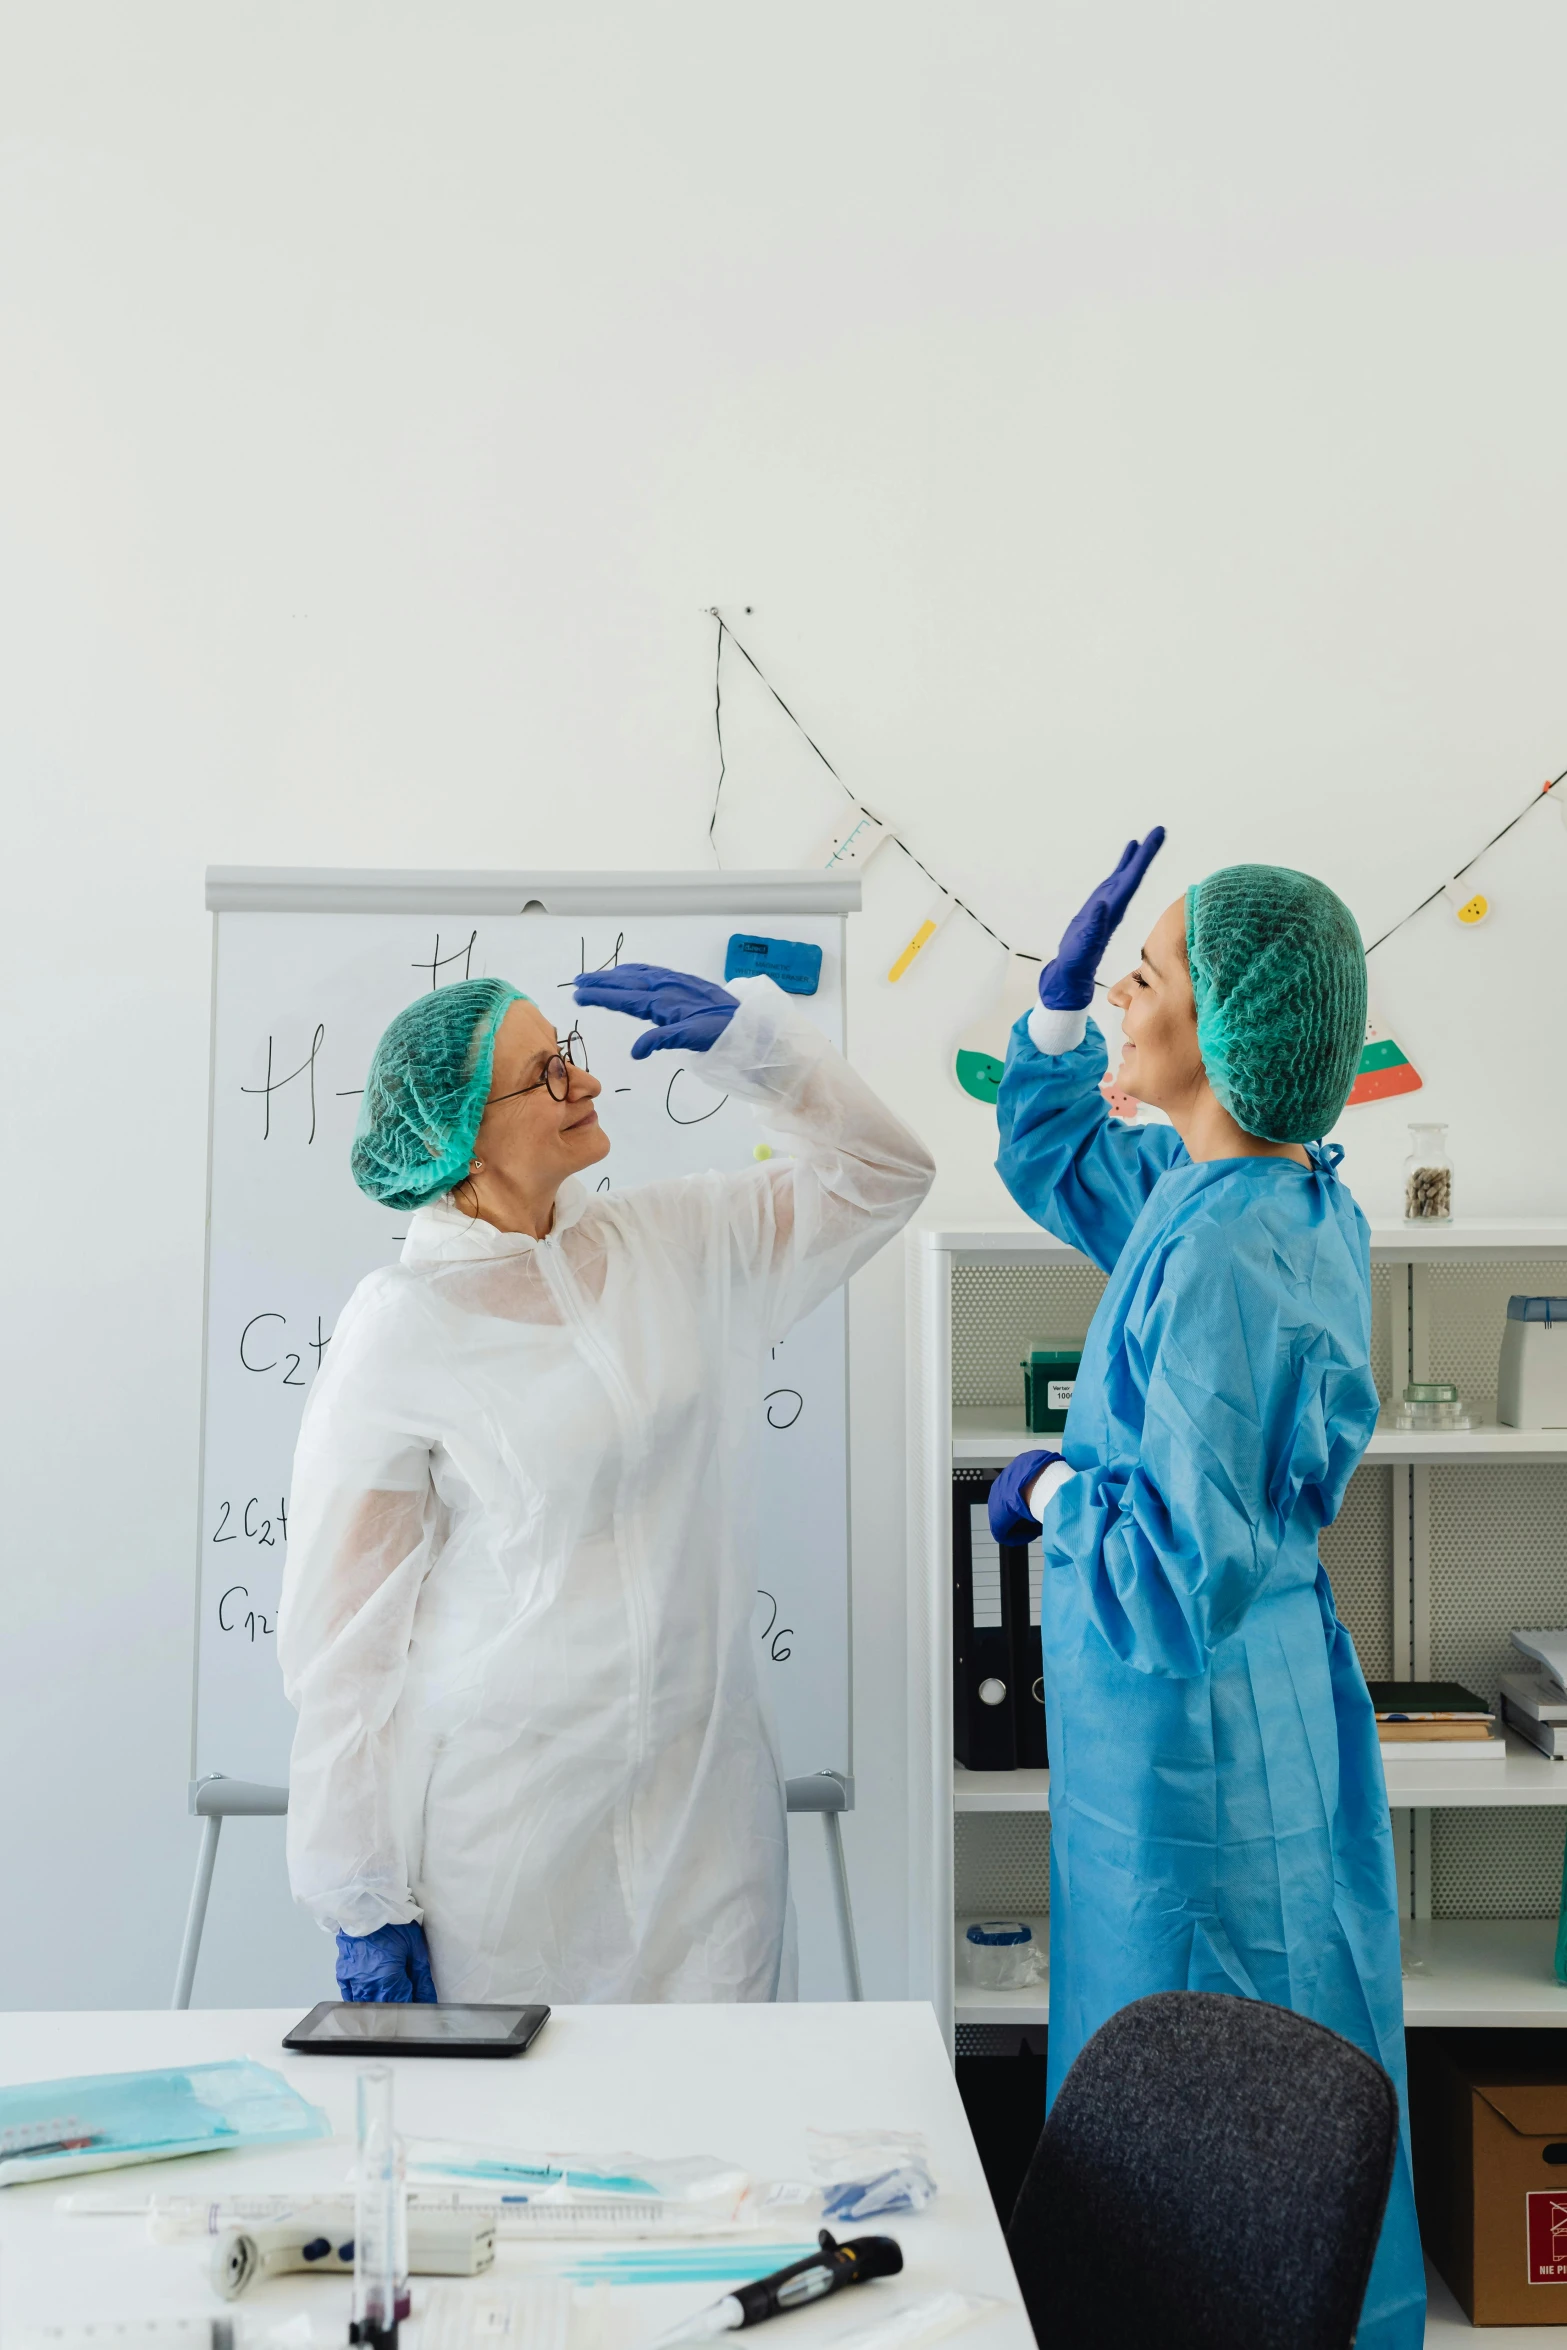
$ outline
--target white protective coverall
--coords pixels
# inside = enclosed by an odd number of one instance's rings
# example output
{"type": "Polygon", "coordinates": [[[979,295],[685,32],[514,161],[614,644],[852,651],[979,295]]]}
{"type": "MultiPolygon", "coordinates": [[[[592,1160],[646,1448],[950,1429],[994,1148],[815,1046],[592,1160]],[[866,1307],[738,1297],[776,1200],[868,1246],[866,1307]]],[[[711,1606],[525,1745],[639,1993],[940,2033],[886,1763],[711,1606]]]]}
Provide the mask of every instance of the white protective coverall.
{"type": "Polygon", "coordinates": [[[928,1192],[930,1156],[770,980],[735,982],[741,1008],[692,1073],[755,1104],[790,1157],[601,1195],[568,1181],[542,1243],[471,1219],[445,1198],[415,1213],[399,1264],[369,1275],[352,1295],[307,1403],[296,1458],[278,1653],[297,1724],[291,1767],[288,1855],[294,1894],[325,1927],[357,1935],[422,1916],[442,2001],[766,2000],[779,1994],[787,1902],[787,1841],[780,1768],[753,1659],[756,1457],[766,1350],[894,1235],[928,1192]]]}

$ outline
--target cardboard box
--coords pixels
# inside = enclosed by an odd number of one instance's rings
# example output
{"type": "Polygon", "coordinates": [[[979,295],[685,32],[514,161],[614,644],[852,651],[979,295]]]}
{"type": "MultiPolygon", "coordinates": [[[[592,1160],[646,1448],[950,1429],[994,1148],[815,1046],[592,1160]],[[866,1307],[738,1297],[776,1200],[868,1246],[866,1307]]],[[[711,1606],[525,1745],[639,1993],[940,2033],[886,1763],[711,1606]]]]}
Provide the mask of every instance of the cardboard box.
{"type": "Polygon", "coordinates": [[[1475,2325],[1567,2324],[1567,2047],[1544,2068],[1523,2069],[1495,2034],[1411,2034],[1411,2119],[1420,2225],[1426,2250],[1475,2325]]]}

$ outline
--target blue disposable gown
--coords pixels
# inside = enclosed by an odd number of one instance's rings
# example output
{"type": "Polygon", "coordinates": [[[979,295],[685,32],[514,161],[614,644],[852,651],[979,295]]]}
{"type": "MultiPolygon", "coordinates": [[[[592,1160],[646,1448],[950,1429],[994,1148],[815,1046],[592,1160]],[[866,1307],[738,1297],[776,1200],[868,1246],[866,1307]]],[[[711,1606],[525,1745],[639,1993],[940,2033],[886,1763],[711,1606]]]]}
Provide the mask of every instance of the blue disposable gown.
{"type": "MultiPolygon", "coordinates": [[[[1336,1174],[1338,1150],[1312,1149],[1310,1170],[1276,1156],[1193,1163],[1172,1127],[1113,1124],[1099,1090],[1107,1055],[1096,1026],[1074,1052],[1045,1057],[1017,1023],[999,1095],[1000,1174],[1020,1207],[1111,1275],[1086,1343],[1062,1450],[1074,1472],[1045,1508],[1041,1618],[1052,1777],[1049,2095],[1091,2034],[1128,2001],[1178,1988],[1259,1997],[1311,2017],[1367,2050],[1405,2091],[1400,1952],[1389,1810],[1371,1703],[1317,1552],[1373,1427],[1379,1405],[1369,1363],[1369,1254],[1366,1221],[1336,1174]]],[[[1362,2350],[1417,2350],[1424,2333],[1424,2278],[1411,2186],[1406,2114],[1398,2165],[1357,2342],[1362,2350]]]]}

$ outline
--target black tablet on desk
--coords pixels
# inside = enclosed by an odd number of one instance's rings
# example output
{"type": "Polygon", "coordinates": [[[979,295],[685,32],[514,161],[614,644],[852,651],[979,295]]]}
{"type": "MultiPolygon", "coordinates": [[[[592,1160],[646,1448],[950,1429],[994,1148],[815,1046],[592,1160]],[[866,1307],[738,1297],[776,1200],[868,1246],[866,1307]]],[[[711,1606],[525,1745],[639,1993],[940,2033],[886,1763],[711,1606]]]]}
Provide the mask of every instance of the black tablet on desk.
{"type": "Polygon", "coordinates": [[[285,2036],[281,2045],[295,2052],[351,2055],[406,2055],[506,2057],[522,2054],[535,2039],[551,2012],[547,2005],[478,2005],[415,2003],[346,2003],[322,2002],[285,2036]]]}

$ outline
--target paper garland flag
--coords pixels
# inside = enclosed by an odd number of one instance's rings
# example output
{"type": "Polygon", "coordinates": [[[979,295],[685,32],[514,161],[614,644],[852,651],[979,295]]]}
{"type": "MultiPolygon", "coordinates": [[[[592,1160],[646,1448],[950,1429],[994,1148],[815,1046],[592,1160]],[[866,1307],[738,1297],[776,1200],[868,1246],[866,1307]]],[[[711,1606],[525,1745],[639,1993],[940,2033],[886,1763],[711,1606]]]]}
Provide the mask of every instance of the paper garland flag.
{"type": "Polygon", "coordinates": [[[914,931],[886,973],[887,984],[895,984],[901,981],[940,929],[954,908],[954,901],[943,891],[931,902],[914,931]]]}
{"type": "Polygon", "coordinates": [[[1456,877],[1444,885],[1443,893],[1461,926],[1473,928],[1485,921],[1492,908],[1487,894],[1467,879],[1456,877]]]}
{"type": "MultiPolygon", "coordinates": [[[[1040,965],[1022,957],[1008,956],[999,989],[989,1009],[968,1027],[958,1039],[952,1069],[961,1091],[992,1109],[997,1101],[1012,1026],[1036,1002],[1040,965]]],[[[1099,1087],[1114,1116],[1128,1123],[1137,1123],[1143,1105],[1117,1089],[1108,1075],[1099,1087]]]]}
{"type": "Polygon", "coordinates": [[[833,835],[821,863],[828,872],[862,868],[895,837],[882,822],[863,810],[856,809],[855,821],[833,835]]]}
{"type": "Polygon", "coordinates": [[[1419,1090],[1423,1081],[1403,1050],[1390,1035],[1386,1035],[1369,1018],[1357,1073],[1345,1106],[1354,1106],[1419,1090]]]}
{"type": "Polygon", "coordinates": [[[1040,964],[1028,959],[1009,954],[1003,966],[999,988],[988,1009],[965,1029],[957,1040],[953,1068],[957,1084],[965,1094],[993,1109],[997,1099],[1011,1030],[1017,1019],[1037,1001],[1040,964]]]}

